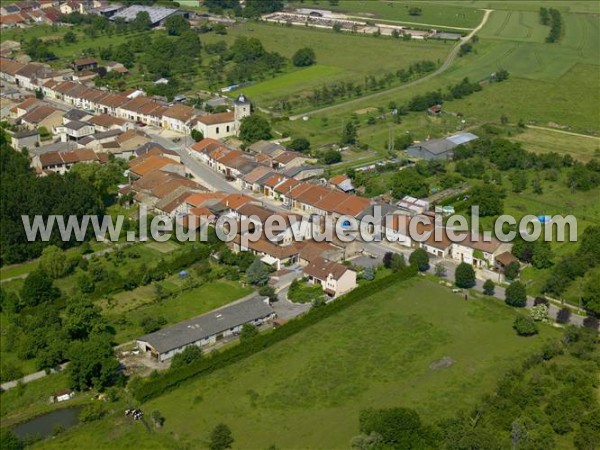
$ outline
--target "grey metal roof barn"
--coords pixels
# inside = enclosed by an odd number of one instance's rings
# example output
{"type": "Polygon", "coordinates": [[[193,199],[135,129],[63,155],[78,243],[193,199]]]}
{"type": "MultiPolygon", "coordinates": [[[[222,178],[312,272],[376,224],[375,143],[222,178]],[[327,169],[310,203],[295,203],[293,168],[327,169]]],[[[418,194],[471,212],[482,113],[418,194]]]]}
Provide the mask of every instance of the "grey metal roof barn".
{"type": "Polygon", "coordinates": [[[232,304],[197,317],[143,336],[136,340],[146,342],[160,353],[165,353],[202,340],[252,321],[265,318],[271,316],[274,312],[270,305],[265,301],[267,297],[255,296],[248,299],[232,304]]]}
{"type": "Polygon", "coordinates": [[[471,133],[460,133],[441,139],[435,139],[411,144],[405,151],[411,156],[428,160],[435,159],[450,159],[452,156],[452,150],[459,145],[465,144],[479,138],[477,136],[471,133]]]}
{"type": "Polygon", "coordinates": [[[119,18],[123,18],[127,22],[133,21],[139,12],[147,12],[149,15],[153,26],[157,25],[168,17],[179,12],[177,9],[174,9],[162,7],[156,7],[137,5],[132,5],[113,15],[110,19],[114,21],[119,18]]]}

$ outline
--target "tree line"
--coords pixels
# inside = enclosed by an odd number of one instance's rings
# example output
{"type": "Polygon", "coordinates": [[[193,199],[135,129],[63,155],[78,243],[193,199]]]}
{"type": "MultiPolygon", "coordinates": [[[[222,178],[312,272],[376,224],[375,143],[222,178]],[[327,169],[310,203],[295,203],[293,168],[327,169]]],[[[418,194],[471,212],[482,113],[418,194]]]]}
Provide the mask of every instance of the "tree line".
{"type": "Polygon", "coordinates": [[[284,111],[288,111],[305,103],[315,106],[330,104],[341,99],[348,98],[359,97],[368,92],[374,92],[389,87],[395,82],[405,83],[435,70],[438,65],[432,61],[424,60],[412,64],[406,69],[400,69],[395,72],[388,72],[379,77],[372,75],[366,75],[362,83],[358,83],[353,81],[343,81],[328,83],[320,87],[314,88],[311,95],[291,101],[288,99],[282,99],[278,102],[277,109],[284,111]]]}
{"type": "Polygon", "coordinates": [[[563,32],[563,21],[562,16],[559,10],[551,8],[540,7],[539,14],[541,24],[550,26],[549,34],[546,38],[546,43],[554,43],[559,41],[562,36],[563,32]]]}

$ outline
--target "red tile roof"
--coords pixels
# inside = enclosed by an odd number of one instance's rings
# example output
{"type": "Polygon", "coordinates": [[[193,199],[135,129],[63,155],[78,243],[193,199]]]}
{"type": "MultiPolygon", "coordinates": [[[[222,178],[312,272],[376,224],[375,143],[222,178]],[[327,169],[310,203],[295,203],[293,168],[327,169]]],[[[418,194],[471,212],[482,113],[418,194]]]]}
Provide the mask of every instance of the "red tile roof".
{"type": "Polygon", "coordinates": [[[209,125],[214,125],[223,123],[227,123],[234,122],[235,118],[234,112],[225,112],[221,113],[206,115],[196,116],[196,120],[204,124],[209,125]]]}

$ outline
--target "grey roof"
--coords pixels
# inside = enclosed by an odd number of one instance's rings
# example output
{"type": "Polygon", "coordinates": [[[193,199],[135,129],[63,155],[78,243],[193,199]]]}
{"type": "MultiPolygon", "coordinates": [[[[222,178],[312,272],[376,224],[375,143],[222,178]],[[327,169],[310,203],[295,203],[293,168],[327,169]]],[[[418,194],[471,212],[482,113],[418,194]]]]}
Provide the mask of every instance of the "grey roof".
{"type": "Polygon", "coordinates": [[[448,152],[457,146],[478,139],[478,137],[471,133],[458,133],[460,134],[453,135],[446,138],[436,139],[413,144],[408,147],[407,150],[416,150],[423,149],[435,155],[440,155],[448,152]]]}
{"type": "Polygon", "coordinates": [[[74,120],[69,122],[64,126],[67,128],[71,130],[78,130],[83,128],[86,126],[91,126],[90,124],[76,120],[74,120]]]}
{"type": "Polygon", "coordinates": [[[282,172],[285,176],[292,178],[299,174],[300,173],[307,170],[321,170],[319,171],[324,172],[323,168],[318,166],[302,165],[303,166],[298,166],[289,168],[282,172]]]}
{"type": "Polygon", "coordinates": [[[79,121],[85,117],[91,115],[85,111],[78,109],[71,109],[71,110],[64,114],[63,117],[68,120],[71,121],[79,121]]]}
{"type": "Polygon", "coordinates": [[[156,147],[162,150],[167,151],[167,149],[163,146],[157,143],[150,141],[138,147],[135,151],[136,155],[139,156],[145,154],[151,149],[156,147]]]}
{"type": "Polygon", "coordinates": [[[156,7],[137,5],[132,5],[118,12],[112,16],[110,20],[115,20],[118,18],[123,18],[127,22],[133,21],[139,12],[146,12],[149,14],[152,24],[156,24],[170,16],[178,12],[179,10],[162,7],[156,7]]]}
{"type": "Polygon", "coordinates": [[[35,136],[39,134],[38,131],[34,130],[25,130],[16,133],[12,136],[18,139],[20,139],[28,137],[35,136]]]}
{"type": "Polygon", "coordinates": [[[357,220],[361,220],[367,216],[373,216],[375,225],[380,224],[384,221],[384,218],[388,215],[395,213],[398,209],[396,206],[385,203],[378,203],[369,205],[357,216],[357,220]],[[379,206],[379,215],[375,215],[375,208],[379,206]]]}
{"type": "Polygon", "coordinates": [[[288,150],[284,146],[271,142],[262,140],[250,145],[247,149],[248,151],[270,155],[278,150],[284,151],[288,150]]]}
{"type": "Polygon", "coordinates": [[[417,144],[417,147],[420,147],[430,152],[431,153],[436,155],[445,153],[453,149],[456,145],[450,141],[443,139],[435,139],[431,140],[417,144]]]}
{"type": "Polygon", "coordinates": [[[244,104],[248,104],[250,103],[247,98],[243,93],[240,93],[240,94],[234,101],[235,104],[240,104],[240,105],[244,104]]]}
{"type": "Polygon", "coordinates": [[[7,14],[10,14],[17,13],[21,10],[15,5],[7,5],[3,6],[6,11],[7,14]]]}
{"type": "Polygon", "coordinates": [[[41,154],[49,152],[64,151],[75,150],[79,146],[73,141],[68,141],[66,142],[58,142],[42,146],[33,150],[33,154],[41,154]]]}
{"type": "Polygon", "coordinates": [[[265,301],[265,297],[255,296],[248,299],[232,304],[197,317],[140,337],[136,340],[149,343],[158,353],[164,353],[199,341],[254,320],[266,318],[275,312],[265,301]]]}

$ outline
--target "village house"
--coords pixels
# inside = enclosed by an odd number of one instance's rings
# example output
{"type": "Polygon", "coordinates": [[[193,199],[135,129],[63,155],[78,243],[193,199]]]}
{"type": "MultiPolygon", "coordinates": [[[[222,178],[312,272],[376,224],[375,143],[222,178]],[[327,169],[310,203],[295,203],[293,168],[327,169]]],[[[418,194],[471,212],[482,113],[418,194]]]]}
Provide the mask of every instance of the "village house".
{"type": "Polygon", "coordinates": [[[244,324],[250,324],[258,326],[271,322],[276,316],[267,299],[259,296],[255,296],[248,299],[231,304],[203,315],[140,337],[136,339],[137,345],[141,352],[161,362],[168,360],[178,353],[182,352],[187,346],[194,345],[201,347],[212,345],[232,338],[239,334],[244,324]]]}
{"type": "Polygon", "coordinates": [[[24,148],[28,149],[32,149],[40,145],[40,137],[39,133],[35,130],[27,130],[14,133],[11,137],[11,146],[15,149],[20,149],[24,148]]]}
{"type": "Polygon", "coordinates": [[[163,112],[162,123],[163,128],[188,134],[191,130],[191,124],[192,120],[195,116],[195,112],[192,107],[182,104],[176,104],[170,107],[169,107],[163,112]]]}
{"type": "Polygon", "coordinates": [[[472,265],[477,268],[494,268],[496,263],[495,257],[506,252],[510,252],[512,245],[509,243],[503,243],[494,238],[487,242],[480,235],[475,238],[472,237],[470,232],[465,232],[464,238],[459,241],[453,241],[452,258],[457,261],[461,262],[465,262],[472,265]]]}
{"type": "Polygon", "coordinates": [[[281,173],[289,178],[293,178],[301,181],[310,179],[322,176],[325,171],[323,167],[314,166],[308,165],[301,165],[303,166],[298,166],[287,168],[281,173]]]}
{"type": "Polygon", "coordinates": [[[37,83],[39,78],[46,78],[49,70],[46,66],[36,63],[28,63],[16,72],[15,77],[15,83],[16,85],[28,90],[36,90],[38,87],[37,83]]]}
{"type": "Polygon", "coordinates": [[[304,268],[304,274],[308,277],[309,283],[316,284],[320,284],[323,288],[324,292],[331,297],[337,297],[350,291],[357,286],[356,279],[356,272],[345,266],[339,263],[322,258],[317,258],[304,268]]]}
{"type": "Polygon", "coordinates": [[[10,117],[15,119],[19,118],[38,107],[42,105],[41,101],[34,97],[29,97],[23,101],[12,108],[10,112],[10,117]]]}
{"type": "Polygon", "coordinates": [[[63,114],[62,119],[62,124],[66,124],[72,121],[78,121],[87,122],[93,115],[81,109],[72,109],[63,114]]]}
{"type": "Polygon", "coordinates": [[[330,187],[336,188],[346,193],[354,193],[355,189],[350,178],[346,175],[338,175],[328,179],[328,183],[330,187]]]}
{"type": "Polygon", "coordinates": [[[43,127],[51,133],[55,126],[59,126],[62,122],[62,118],[63,112],[50,106],[42,105],[20,117],[21,124],[30,129],[37,129],[43,127]]]}
{"type": "Polygon", "coordinates": [[[4,58],[0,58],[0,79],[16,85],[16,75],[25,65],[11,59],[4,58]]]}
{"type": "Polygon", "coordinates": [[[124,132],[134,128],[134,124],[126,120],[105,114],[100,114],[87,119],[87,122],[95,127],[96,132],[105,132],[111,130],[118,130],[124,132]]]}
{"type": "Polygon", "coordinates": [[[136,129],[129,129],[129,130],[121,134],[117,137],[116,141],[119,145],[121,149],[126,150],[132,151],[147,143],[151,142],[150,138],[147,134],[140,130],[136,129]]]}
{"type": "Polygon", "coordinates": [[[95,130],[94,126],[86,122],[76,121],[71,121],[67,123],[60,125],[55,128],[55,134],[59,134],[62,142],[68,141],[66,140],[78,141],[83,138],[94,134],[95,130]]]}
{"type": "Polygon", "coordinates": [[[90,148],[96,151],[115,154],[117,156],[128,159],[130,156],[134,155],[134,150],[122,149],[116,140],[122,133],[119,129],[100,132],[96,132],[77,141],[78,146],[81,147],[90,148]]]}
{"type": "Polygon", "coordinates": [[[36,155],[32,159],[32,167],[34,168],[40,173],[48,171],[52,171],[61,174],[68,172],[75,163],[103,163],[107,162],[107,158],[103,158],[92,150],[88,149],[77,149],[72,151],[60,152],[48,152],[36,155]]]}
{"type": "Polygon", "coordinates": [[[106,69],[108,73],[112,72],[113,71],[123,74],[129,74],[129,70],[121,63],[112,61],[106,64],[106,69]]]}
{"type": "Polygon", "coordinates": [[[166,156],[150,154],[146,154],[129,161],[129,168],[130,173],[135,179],[143,177],[151,172],[159,169],[166,172],[175,173],[185,178],[185,166],[176,161],[166,156]]]}

